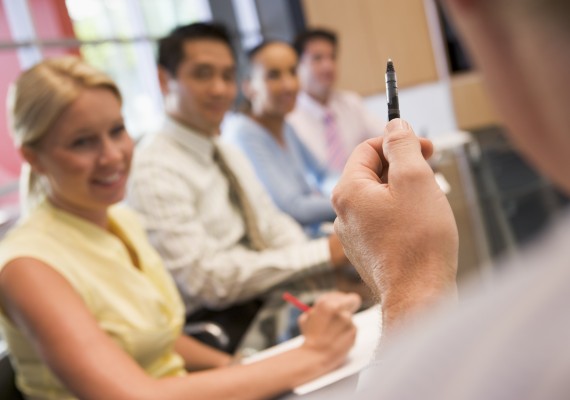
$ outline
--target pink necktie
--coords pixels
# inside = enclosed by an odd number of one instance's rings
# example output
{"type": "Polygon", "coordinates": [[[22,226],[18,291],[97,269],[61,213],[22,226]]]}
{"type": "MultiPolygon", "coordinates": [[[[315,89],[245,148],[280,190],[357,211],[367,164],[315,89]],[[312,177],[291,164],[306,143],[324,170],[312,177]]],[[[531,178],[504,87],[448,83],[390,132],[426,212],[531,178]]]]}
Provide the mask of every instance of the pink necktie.
{"type": "Polygon", "coordinates": [[[325,132],[325,137],[327,148],[328,167],[333,171],[340,172],[343,170],[347,157],[346,152],[344,148],[339,134],[335,116],[331,111],[326,111],[324,118],[325,132]]]}

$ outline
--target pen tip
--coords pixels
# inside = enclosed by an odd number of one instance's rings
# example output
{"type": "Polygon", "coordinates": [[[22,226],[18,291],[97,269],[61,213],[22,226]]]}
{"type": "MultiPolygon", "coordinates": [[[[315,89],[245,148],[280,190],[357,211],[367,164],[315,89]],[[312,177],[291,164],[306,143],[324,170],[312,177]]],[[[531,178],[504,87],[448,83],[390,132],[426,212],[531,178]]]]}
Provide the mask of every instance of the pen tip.
{"type": "Polygon", "coordinates": [[[386,71],[389,72],[395,72],[392,60],[388,58],[387,67],[386,71]]]}

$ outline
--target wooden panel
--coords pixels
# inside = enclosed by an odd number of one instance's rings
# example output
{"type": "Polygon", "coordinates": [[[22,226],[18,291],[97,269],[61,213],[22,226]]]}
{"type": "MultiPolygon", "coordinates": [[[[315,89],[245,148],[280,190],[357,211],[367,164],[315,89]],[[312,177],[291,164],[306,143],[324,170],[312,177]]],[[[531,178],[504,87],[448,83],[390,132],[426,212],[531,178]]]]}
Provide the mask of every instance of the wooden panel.
{"type": "Polygon", "coordinates": [[[375,94],[385,91],[384,76],[387,58],[392,58],[396,66],[400,88],[427,82],[437,81],[438,77],[424,8],[423,0],[409,0],[402,2],[383,0],[303,0],[308,26],[325,27],[335,30],[338,34],[340,42],[339,67],[339,87],[357,91],[363,95],[375,94]]]}
{"type": "Polygon", "coordinates": [[[451,81],[452,98],[457,122],[459,128],[465,130],[472,130],[500,124],[500,121],[489,98],[480,75],[475,73],[460,74],[452,76],[451,81]]]}
{"type": "Polygon", "coordinates": [[[379,57],[371,49],[372,38],[368,32],[363,14],[362,0],[351,1],[341,0],[304,0],[304,7],[308,26],[328,28],[337,32],[340,44],[340,51],[338,60],[339,68],[338,87],[353,90],[364,95],[385,91],[383,74],[379,57]]]}
{"type": "Polygon", "coordinates": [[[428,82],[433,82],[438,80],[433,50],[424,5],[424,0],[408,0],[404,1],[382,0],[363,0],[365,10],[366,24],[372,38],[370,50],[380,58],[384,71],[387,58],[391,58],[394,62],[398,77],[398,83],[400,87],[406,87],[428,82]]]}

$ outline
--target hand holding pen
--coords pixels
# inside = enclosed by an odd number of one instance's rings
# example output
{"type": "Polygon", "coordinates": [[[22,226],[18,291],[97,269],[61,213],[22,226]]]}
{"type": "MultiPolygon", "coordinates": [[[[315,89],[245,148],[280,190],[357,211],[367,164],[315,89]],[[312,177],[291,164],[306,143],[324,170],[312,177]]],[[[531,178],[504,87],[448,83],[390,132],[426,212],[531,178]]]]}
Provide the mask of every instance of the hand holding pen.
{"type": "Polygon", "coordinates": [[[352,315],[359,307],[361,303],[360,297],[356,294],[352,293],[348,294],[337,292],[331,292],[319,297],[309,311],[302,314],[298,320],[301,331],[305,338],[303,346],[312,350],[324,353],[326,349],[330,356],[335,354],[339,357],[333,357],[336,366],[343,362],[346,353],[353,345],[356,335],[356,329],[352,322],[352,315]]]}
{"type": "MultiPolygon", "coordinates": [[[[359,295],[355,293],[330,292],[324,294],[317,299],[315,306],[318,304],[325,304],[338,309],[341,311],[347,311],[351,314],[358,310],[361,304],[361,299],[359,295]]],[[[303,302],[295,296],[288,292],[283,292],[282,298],[303,312],[307,312],[313,308],[303,302]]]]}
{"type": "Polygon", "coordinates": [[[290,293],[289,292],[285,292],[282,296],[283,300],[287,301],[288,302],[303,312],[310,310],[310,306],[309,306],[290,293]]]}

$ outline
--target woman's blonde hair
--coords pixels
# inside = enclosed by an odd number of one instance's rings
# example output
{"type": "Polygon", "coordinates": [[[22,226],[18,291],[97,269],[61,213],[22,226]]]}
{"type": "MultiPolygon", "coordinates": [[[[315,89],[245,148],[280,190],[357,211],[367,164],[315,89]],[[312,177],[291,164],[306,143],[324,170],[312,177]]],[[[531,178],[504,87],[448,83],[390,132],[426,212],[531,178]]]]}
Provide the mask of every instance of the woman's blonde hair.
{"type": "MultiPolygon", "coordinates": [[[[17,147],[27,147],[34,148],[46,134],[66,108],[72,104],[78,97],[82,90],[89,88],[102,88],[110,90],[121,100],[119,89],[110,77],[85,63],[77,57],[66,56],[60,58],[46,59],[23,73],[11,87],[8,94],[8,118],[14,142],[17,147]]],[[[28,163],[24,163],[21,174],[20,189],[22,212],[28,211],[40,202],[46,196],[46,187],[39,175],[33,171],[28,163]]]]}

